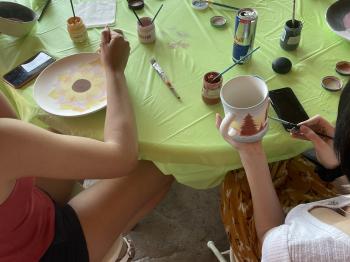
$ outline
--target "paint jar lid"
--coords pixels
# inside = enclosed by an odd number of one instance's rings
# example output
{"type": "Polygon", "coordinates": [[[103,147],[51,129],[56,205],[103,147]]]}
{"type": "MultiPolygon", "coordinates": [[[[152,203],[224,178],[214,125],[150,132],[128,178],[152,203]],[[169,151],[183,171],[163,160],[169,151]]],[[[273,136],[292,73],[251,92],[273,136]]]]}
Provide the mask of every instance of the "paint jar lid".
{"type": "Polygon", "coordinates": [[[192,7],[197,10],[203,10],[207,9],[209,5],[208,2],[203,1],[199,0],[192,0],[192,7]]]}
{"type": "Polygon", "coordinates": [[[142,0],[128,0],[128,5],[129,9],[135,10],[139,10],[143,8],[144,6],[144,1],[142,0]]]}
{"type": "Polygon", "coordinates": [[[321,84],[323,88],[324,88],[330,91],[338,91],[342,89],[343,85],[342,81],[338,78],[334,76],[327,76],[323,78],[322,79],[321,84]]]}
{"type": "Polygon", "coordinates": [[[336,66],[335,70],[341,75],[348,76],[350,76],[350,62],[346,61],[341,61],[337,63],[336,66]]]}
{"type": "Polygon", "coordinates": [[[222,16],[213,16],[210,20],[211,25],[214,27],[220,28],[225,27],[225,26],[227,22],[226,18],[222,16]]]}

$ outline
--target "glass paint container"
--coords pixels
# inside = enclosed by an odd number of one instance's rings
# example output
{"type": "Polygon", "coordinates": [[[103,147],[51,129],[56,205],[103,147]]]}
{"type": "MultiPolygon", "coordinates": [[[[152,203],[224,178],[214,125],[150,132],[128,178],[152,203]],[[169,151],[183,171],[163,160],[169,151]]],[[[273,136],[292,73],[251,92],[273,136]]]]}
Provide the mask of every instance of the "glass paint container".
{"type": "Polygon", "coordinates": [[[147,44],[155,42],[156,38],[155,30],[155,26],[150,17],[143,17],[141,18],[140,19],[142,24],[139,23],[141,22],[137,22],[137,29],[139,41],[142,43],[147,44]]]}
{"type": "Polygon", "coordinates": [[[223,81],[223,77],[221,76],[217,78],[214,80],[215,77],[219,75],[219,73],[217,72],[209,72],[204,75],[203,80],[202,95],[202,99],[206,104],[211,105],[216,104],[220,102],[220,92],[222,85],[223,81]]]}
{"type": "Polygon", "coordinates": [[[81,18],[79,17],[70,17],[67,21],[67,29],[69,33],[70,37],[74,43],[81,43],[86,41],[88,37],[87,30],[81,18]]]}

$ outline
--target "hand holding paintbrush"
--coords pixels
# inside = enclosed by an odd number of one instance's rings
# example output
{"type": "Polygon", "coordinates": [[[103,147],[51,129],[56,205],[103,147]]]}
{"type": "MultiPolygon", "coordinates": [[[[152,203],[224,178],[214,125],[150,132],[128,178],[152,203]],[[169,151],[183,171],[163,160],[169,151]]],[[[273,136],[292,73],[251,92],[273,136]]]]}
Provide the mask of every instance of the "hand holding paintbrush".
{"type": "Polygon", "coordinates": [[[334,127],[333,127],[326,121],[322,118],[318,116],[309,119],[303,122],[297,124],[278,118],[270,116],[268,116],[270,120],[271,119],[274,120],[291,127],[290,130],[292,137],[307,140],[311,140],[310,138],[303,133],[303,130],[307,131],[309,136],[310,135],[314,135],[311,133],[313,133],[322,138],[332,140],[334,135],[334,127]]]}
{"type": "Polygon", "coordinates": [[[317,115],[305,121],[298,124],[299,130],[290,135],[295,138],[307,140],[312,142],[315,150],[318,161],[326,168],[333,169],[339,165],[339,160],[336,155],[334,149],[333,138],[335,134],[335,127],[322,117],[317,115]]]}

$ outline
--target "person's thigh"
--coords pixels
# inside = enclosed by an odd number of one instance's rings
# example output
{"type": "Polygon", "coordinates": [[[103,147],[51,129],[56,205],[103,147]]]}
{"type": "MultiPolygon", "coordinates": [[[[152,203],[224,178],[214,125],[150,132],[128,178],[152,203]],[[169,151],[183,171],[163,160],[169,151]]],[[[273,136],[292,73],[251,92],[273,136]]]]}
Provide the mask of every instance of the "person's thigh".
{"type": "Polygon", "coordinates": [[[45,192],[60,205],[65,205],[70,200],[75,183],[79,183],[75,180],[65,180],[46,178],[36,178],[35,183],[36,186],[45,192]]]}
{"type": "Polygon", "coordinates": [[[138,167],[128,176],[119,178],[100,181],[90,188],[82,192],[72,199],[69,203],[76,212],[78,216],[85,235],[89,253],[90,261],[99,261],[104,256],[115,240],[123,231],[128,224],[141,208],[160,191],[165,187],[169,187],[169,185],[172,181],[172,177],[166,176],[161,173],[152,162],[146,161],[139,161],[138,167]]]}

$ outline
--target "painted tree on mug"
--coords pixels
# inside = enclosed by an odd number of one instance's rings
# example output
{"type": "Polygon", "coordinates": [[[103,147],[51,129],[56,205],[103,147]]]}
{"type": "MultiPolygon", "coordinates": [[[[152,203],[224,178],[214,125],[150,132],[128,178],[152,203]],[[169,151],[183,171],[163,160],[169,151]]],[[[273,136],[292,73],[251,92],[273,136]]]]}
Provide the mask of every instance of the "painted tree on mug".
{"type": "Polygon", "coordinates": [[[243,136],[248,136],[257,134],[259,132],[257,127],[252,116],[248,113],[245,117],[242,124],[240,134],[243,136]]]}

